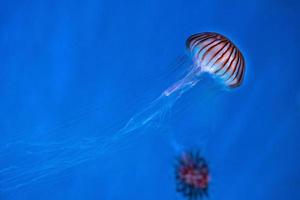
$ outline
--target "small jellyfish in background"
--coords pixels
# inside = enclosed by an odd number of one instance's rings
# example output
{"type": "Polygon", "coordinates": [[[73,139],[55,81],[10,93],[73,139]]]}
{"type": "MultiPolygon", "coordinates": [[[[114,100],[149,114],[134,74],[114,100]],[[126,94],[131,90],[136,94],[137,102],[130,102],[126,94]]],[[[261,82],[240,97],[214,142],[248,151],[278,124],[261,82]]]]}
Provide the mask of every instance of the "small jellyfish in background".
{"type": "Polygon", "coordinates": [[[204,197],[208,197],[208,189],[210,178],[209,169],[206,160],[201,156],[199,152],[187,152],[177,158],[177,162],[175,166],[176,188],[177,191],[182,194],[190,200],[196,199],[200,199],[204,197]]]}

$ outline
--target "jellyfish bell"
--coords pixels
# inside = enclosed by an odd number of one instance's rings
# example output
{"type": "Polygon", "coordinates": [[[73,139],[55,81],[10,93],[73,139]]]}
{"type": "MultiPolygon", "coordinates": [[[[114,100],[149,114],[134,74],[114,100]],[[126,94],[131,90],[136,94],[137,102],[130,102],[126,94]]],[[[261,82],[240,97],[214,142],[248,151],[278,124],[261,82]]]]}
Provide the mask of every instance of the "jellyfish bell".
{"type": "Polygon", "coordinates": [[[188,51],[191,55],[193,61],[194,67],[198,72],[198,74],[202,74],[204,72],[208,73],[219,79],[224,85],[230,88],[234,88],[240,86],[243,80],[244,75],[245,71],[245,63],[243,55],[234,43],[224,36],[218,33],[208,32],[191,35],[186,41],[186,46],[188,51]]]}
{"type": "Polygon", "coordinates": [[[223,88],[235,88],[241,85],[243,81],[245,70],[245,61],[243,55],[234,43],[224,36],[218,33],[210,32],[205,32],[192,35],[186,40],[186,47],[192,59],[192,65],[191,69],[187,75],[182,79],[164,91],[163,95],[168,96],[178,96],[194,86],[202,79],[205,74],[209,74],[209,76],[214,78],[223,88]]]}

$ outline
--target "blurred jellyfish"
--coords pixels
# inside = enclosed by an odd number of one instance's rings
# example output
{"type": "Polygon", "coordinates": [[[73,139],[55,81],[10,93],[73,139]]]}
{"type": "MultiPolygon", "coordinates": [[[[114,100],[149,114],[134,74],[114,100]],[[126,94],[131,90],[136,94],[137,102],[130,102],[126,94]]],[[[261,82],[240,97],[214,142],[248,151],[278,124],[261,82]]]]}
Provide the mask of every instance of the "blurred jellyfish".
{"type": "Polygon", "coordinates": [[[206,160],[201,156],[199,152],[186,152],[177,158],[177,162],[175,166],[176,188],[177,192],[181,193],[190,200],[194,200],[203,198],[208,196],[208,188],[210,179],[210,175],[208,166],[206,160]]]}
{"type": "MultiPolygon", "coordinates": [[[[71,138],[66,141],[50,143],[33,143],[22,141],[12,142],[0,148],[0,156],[2,160],[0,167],[0,191],[8,191],[34,183],[47,176],[56,174],[70,168],[90,160],[95,159],[104,154],[121,150],[129,145],[131,139],[141,133],[140,129],[152,124],[161,118],[175,103],[185,92],[192,88],[201,80],[202,74],[209,74],[221,83],[225,88],[234,88],[240,86],[243,80],[245,69],[245,61],[240,51],[231,41],[221,34],[215,33],[200,33],[191,36],[187,39],[186,44],[187,49],[192,59],[192,63],[186,75],[180,80],[162,92],[160,96],[139,112],[129,119],[122,128],[107,137],[102,136],[91,138],[71,138]],[[22,151],[16,152],[15,146],[21,146],[22,151]],[[10,159],[11,154],[15,155],[16,159],[10,159]]],[[[194,161],[194,157],[186,158],[194,161]]],[[[187,183],[190,182],[186,179],[187,183]]]]}

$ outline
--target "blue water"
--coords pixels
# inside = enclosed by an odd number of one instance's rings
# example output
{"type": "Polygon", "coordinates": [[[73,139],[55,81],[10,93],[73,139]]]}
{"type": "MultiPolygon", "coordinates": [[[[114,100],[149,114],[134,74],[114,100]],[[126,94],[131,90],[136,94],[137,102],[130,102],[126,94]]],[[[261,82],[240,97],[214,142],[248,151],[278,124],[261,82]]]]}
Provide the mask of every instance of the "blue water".
{"type": "Polygon", "coordinates": [[[185,199],[175,191],[174,165],[175,158],[181,151],[175,143],[186,149],[199,149],[208,161],[211,170],[210,199],[250,200],[271,199],[300,200],[299,146],[300,136],[300,70],[299,66],[300,44],[300,3],[295,0],[218,1],[214,0],[170,1],[155,0],[149,1],[110,1],[106,0],[68,1],[13,0],[0,3],[0,118],[0,200],[53,200],[71,200],[164,199],[185,199]],[[200,83],[180,98],[172,109],[154,123],[134,132],[122,141],[117,141],[106,149],[101,148],[106,138],[111,138],[133,115],[141,110],[184,74],[186,66],[177,67],[173,64],[179,56],[185,54],[185,40],[190,34],[211,31],[222,33],[234,41],[244,54],[246,61],[246,76],[242,87],[229,91],[218,90],[209,83],[200,83]]]}

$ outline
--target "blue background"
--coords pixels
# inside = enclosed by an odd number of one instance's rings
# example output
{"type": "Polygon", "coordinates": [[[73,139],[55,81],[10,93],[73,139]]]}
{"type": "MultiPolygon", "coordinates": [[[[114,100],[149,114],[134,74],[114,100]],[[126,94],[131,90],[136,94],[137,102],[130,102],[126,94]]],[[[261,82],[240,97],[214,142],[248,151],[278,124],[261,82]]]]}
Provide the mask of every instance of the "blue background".
{"type": "Polygon", "coordinates": [[[219,32],[227,36],[237,44],[245,56],[247,68],[244,84],[236,90],[214,94],[200,83],[180,99],[158,129],[150,126],[140,137],[132,139],[128,148],[95,156],[88,161],[12,190],[8,190],[3,176],[10,176],[4,171],[0,172],[0,200],[39,199],[47,200],[78,199],[92,200],[97,199],[185,199],[175,191],[173,162],[177,153],[172,144],[174,137],[186,148],[200,148],[210,165],[211,171],[210,199],[238,199],[236,200],[282,199],[295,200],[300,199],[299,147],[300,135],[300,70],[299,66],[300,4],[297,0],[278,0],[218,1],[214,0],[170,1],[163,0],[123,1],[94,0],[80,1],[39,1],[31,0],[1,2],[0,9],[0,147],[0,171],[11,165],[26,166],[26,162],[47,162],[47,149],[50,142],[57,141],[59,146],[73,145],[65,139],[70,138],[76,141],[105,135],[109,136],[121,127],[134,114],[154,99],[180,76],[179,70],[172,71],[170,64],[176,57],[185,53],[185,39],[191,34],[207,31],[219,32]],[[38,158],[23,150],[35,143],[42,144],[34,151],[42,153],[38,158]]]}

